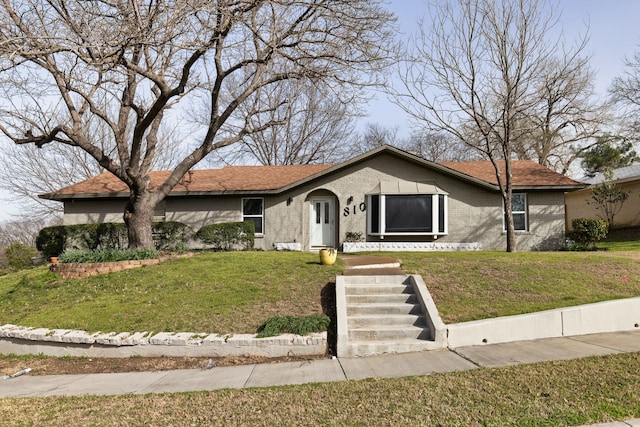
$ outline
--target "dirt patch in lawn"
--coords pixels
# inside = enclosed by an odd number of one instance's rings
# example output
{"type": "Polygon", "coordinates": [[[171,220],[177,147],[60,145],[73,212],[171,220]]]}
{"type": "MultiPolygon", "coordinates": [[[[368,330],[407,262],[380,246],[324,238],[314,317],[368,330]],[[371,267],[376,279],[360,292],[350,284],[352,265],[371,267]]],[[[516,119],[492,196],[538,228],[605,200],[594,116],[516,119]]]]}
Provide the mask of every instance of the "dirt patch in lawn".
{"type": "Polygon", "coordinates": [[[103,373],[141,372],[146,371],[161,371],[181,369],[205,369],[210,359],[214,361],[216,367],[252,364],[263,364],[296,361],[303,361],[327,358],[331,356],[318,355],[320,356],[294,356],[271,358],[258,356],[248,357],[220,357],[216,358],[200,357],[141,357],[119,358],[62,358],[35,356],[31,357],[25,356],[6,356],[0,358],[0,376],[10,375],[26,367],[33,369],[28,375],[57,375],[103,373]]]}

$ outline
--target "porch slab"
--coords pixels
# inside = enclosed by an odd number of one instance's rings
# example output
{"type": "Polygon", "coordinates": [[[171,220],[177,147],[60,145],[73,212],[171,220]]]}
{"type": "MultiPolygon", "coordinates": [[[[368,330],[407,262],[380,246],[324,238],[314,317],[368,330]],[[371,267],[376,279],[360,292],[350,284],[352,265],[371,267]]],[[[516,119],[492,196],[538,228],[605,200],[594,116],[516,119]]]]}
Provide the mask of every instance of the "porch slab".
{"type": "Polygon", "coordinates": [[[404,271],[402,270],[400,261],[392,257],[386,256],[352,255],[341,254],[339,257],[345,262],[345,268],[344,275],[349,276],[369,276],[374,275],[378,276],[395,275],[405,275],[404,271]]]}

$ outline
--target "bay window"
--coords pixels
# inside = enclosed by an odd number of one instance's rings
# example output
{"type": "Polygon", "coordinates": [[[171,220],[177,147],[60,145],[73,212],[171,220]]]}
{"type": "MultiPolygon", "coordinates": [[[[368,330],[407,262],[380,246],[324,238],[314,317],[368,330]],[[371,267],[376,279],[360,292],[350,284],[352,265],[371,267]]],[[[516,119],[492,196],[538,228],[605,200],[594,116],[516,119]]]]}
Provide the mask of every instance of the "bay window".
{"type": "Polygon", "coordinates": [[[443,235],[448,233],[447,222],[448,207],[446,194],[434,185],[419,183],[400,182],[399,184],[391,185],[387,183],[382,183],[368,194],[368,235],[443,235]],[[415,191],[408,193],[409,189],[415,191]]]}

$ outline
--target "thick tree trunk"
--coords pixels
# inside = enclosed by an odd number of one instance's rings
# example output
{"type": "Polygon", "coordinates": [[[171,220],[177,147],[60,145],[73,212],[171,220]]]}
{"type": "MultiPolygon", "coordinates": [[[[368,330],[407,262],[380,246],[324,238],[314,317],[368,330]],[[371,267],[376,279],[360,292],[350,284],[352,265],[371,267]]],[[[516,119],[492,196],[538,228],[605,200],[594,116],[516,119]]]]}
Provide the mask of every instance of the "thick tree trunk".
{"type": "Polygon", "coordinates": [[[506,216],[506,252],[516,252],[517,250],[514,225],[512,213],[508,213],[506,216]]]}
{"type": "Polygon", "coordinates": [[[504,198],[505,212],[505,218],[506,240],[506,252],[515,252],[517,251],[515,235],[515,230],[513,218],[512,201],[512,194],[509,190],[504,198]]]}
{"type": "Polygon", "coordinates": [[[129,243],[129,248],[154,248],[152,236],[152,224],[155,207],[148,194],[135,196],[137,195],[132,194],[125,208],[124,217],[124,221],[127,226],[129,243]]]}

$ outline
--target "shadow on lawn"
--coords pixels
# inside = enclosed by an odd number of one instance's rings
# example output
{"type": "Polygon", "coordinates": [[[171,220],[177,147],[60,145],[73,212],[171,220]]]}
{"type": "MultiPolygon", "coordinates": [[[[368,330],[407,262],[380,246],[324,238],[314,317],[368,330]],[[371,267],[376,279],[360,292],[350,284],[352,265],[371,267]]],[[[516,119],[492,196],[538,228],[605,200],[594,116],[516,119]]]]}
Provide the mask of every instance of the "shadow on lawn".
{"type": "Polygon", "coordinates": [[[330,323],[327,332],[327,355],[336,356],[337,342],[337,321],[336,298],[336,286],[335,282],[329,282],[322,288],[321,295],[321,303],[323,311],[330,319],[330,323]]]}

